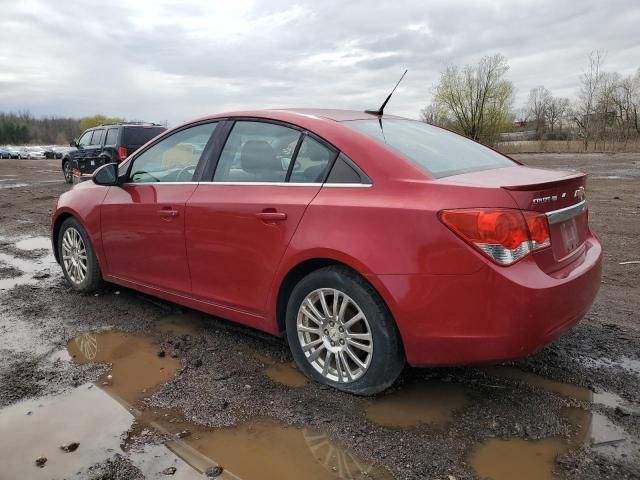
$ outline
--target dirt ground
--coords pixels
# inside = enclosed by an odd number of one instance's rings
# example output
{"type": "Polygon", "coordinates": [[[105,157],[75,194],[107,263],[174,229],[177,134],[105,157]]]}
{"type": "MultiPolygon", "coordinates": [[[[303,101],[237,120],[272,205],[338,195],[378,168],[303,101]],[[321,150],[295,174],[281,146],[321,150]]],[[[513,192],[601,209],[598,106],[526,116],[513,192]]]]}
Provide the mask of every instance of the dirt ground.
{"type": "Polygon", "coordinates": [[[294,369],[285,341],[109,284],[96,294],[81,295],[68,288],[51,253],[48,239],[51,209],[57,196],[66,190],[57,161],[0,160],[0,479],[76,478],[99,479],[168,478],[289,479],[473,479],[640,479],[640,263],[623,263],[640,260],[640,154],[529,154],[515,156],[525,164],[550,168],[573,168],[589,172],[588,191],[591,225],[605,246],[603,284],[596,302],[586,316],[570,333],[531,357],[510,364],[436,369],[406,369],[397,387],[375,398],[357,398],[307,381],[294,369]]]}

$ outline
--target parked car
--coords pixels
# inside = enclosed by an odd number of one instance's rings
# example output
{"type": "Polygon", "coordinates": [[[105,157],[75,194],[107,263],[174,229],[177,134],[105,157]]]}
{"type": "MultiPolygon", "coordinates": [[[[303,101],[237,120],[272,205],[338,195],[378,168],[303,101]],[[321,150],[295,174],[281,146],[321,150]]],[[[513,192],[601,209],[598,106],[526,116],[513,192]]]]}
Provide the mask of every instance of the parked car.
{"type": "Polygon", "coordinates": [[[9,150],[2,148],[0,148],[0,159],[11,159],[11,153],[9,150]]]}
{"type": "Polygon", "coordinates": [[[121,162],[148,141],[166,130],[166,128],[156,124],[142,123],[122,123],[118,124],[108,124],[86,130],[77,141],[71,142],[71,146],[77,148],[67,151],[62,157],[62,169],[66,183],[72,183],[74,177],[91,174],[99,167],[110,162],[121,162]]]}
{"type": "Polygon", "coordinates": [[[8,150],[10,154],[11,159],[19,159],[20,157],[20,151],[17,149],[13,147],[9,147],[8,150]]]}
{"type": "Polygon", "coordinates": [[[24,158],[31,159],[44,159],[46,158],[45,153],[43,149],[39,147],[27,147],[25,151],[26,153],[26,157],[24,158]]]}
{"type": "Polygon", "coordinates": [[[51,146],[49,146],[43,148],[43,152],[46,159],[54,159],[55,157],[55,147],[51,146]]]}
{"type": "Polygon", "coordinates": [[[395,382],[406,362],[414,366],[467,364],[521,358],[548,344],[575,324],[592,304],[600,285],[602,246],[589,227],[584,173],[530,168],[464,137],[421,122],[391,116],[338,110],[278,110],[228,113],[194,121],[162,134],[119,164],[109,163],[95,172],[93,180],[81,183],[60,197],[52,219],[52,239],[55,255],[73,289],[92,292],[103,279],[278,335],[285,335],[299,369],[312,379],[355,394],[374,394],[395,382]]]}

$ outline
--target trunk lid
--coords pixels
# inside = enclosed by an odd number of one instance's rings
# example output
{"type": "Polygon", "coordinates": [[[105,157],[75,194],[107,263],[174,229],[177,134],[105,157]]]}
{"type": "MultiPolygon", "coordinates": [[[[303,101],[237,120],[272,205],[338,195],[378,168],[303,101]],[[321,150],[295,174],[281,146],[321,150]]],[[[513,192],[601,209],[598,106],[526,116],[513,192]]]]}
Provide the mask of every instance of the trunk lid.
{"type": "Polygon", "coordinates": [[[472,172],[441,179],[439,182],[490,188],[500,188],[508,192],[519,209],[537,212],[546,214],[549,222],[551,245],[551,256],[540,251],[538,255],[546,270],[557,268],[563,265],[580,250],[588,235],[588,212],[585,193],[586,181],[586,174],[576,171],[565,171],[518,166],[472,172]]]}

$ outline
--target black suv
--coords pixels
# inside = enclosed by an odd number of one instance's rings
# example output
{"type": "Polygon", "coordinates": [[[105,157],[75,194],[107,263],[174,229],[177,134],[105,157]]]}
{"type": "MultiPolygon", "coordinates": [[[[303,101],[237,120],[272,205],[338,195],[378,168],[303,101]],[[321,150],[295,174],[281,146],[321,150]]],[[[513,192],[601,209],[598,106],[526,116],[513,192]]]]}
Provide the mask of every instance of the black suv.
{"type": "Polygon", "coordinates": [[[65,153],[62,158],[62,169],[66,183],[72,183],[74,176],[78,177],[84,174],[90,174],[101,165],[114,162],[120,162],[150,140],[166,130],[166,128],[157,124],[149,123],[120,123],[118,124],[106,124],[91,128],[85,131],[78,140],[74,140],[70,145],[77,148],[65,153]]]}

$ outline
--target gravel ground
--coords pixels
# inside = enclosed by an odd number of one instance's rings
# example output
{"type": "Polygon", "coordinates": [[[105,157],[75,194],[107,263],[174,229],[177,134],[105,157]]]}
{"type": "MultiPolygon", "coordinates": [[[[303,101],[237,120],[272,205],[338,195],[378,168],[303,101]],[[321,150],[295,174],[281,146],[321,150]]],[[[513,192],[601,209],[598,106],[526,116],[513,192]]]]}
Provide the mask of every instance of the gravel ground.
{"type": "MultiPolygon", "coordinates": [[[[545,468],[566,479],[640,478],[640,281],[640,264],[619,265],[621,261],[640,260],[640,155],[517,155],[519,161],[537,166],[578,168],[591,174],[588,186],[591,226],[602,239],[606,251],[602,289],[595,304],[582,322],[563,338],[529,358],[499,367],[476,367],[420,370],[408,368],[393,391],[377,399],[358,398],[308,382],[298,389],[274,381],[266,372],[269,365],[292,362],[285,342],[223,320],[203,315],[123,288],[107,285],[95,295],[81,295],[70,290],[45,250],[26,250],[16,247],[17,240],[48,235],[53,200],[66,189],[56,161],[0,161],[0,201],[0,307],[0,408],[28,399],[61,394],[103,377],[106,366],[70,362],[63,353],[68,340],[84,332],[112,329],[146,334],[158,350],[178,358],[181,364],[174,378],[140,401],[135,408],[156,412],[175,411],[194,432],[232,426],[257,418],[273,418],[283,424],[319,431],[364,461],[384,468],[396,479],[472,479],[482,474],[473,461],[490,439],[533,440],[560,438],[567,444],[550,467],[523,464],[522,478],[544,478],[545,468]],[[388,398],[408,406],[412,390],[426,384],[443,393],[440,397],[417,397],[431,421],[408,428],[383,426],[367,417],[367,408],[388,398]],[[590,447],[588,428],[591,417],[605,419],[604,442],[608,442],[607,432],[624,432],[624,441],[590,447]],[[592,404],[577,386],[599,393],[608,401],[592,404]],[[20,285],[10,288],[1,282],[20,278],[20,285]],[[577,411],[581,420],[577,422],[567,411],[577,411]],[[540,476],[525,477],[529,468],[540,476]]],[[[95,479],[144,478],[144,474],[130,461],[125,448],[104,462],[87,466],[80,477],[95,479]]],[[[147,432],[137,443],[156,442],[163,436],[147,432]]],[[[522,453],[516,442],[510,443],[516,455],[522,453]]],[[[26,462],[25,475],[37,468],[26,462]]]]}

